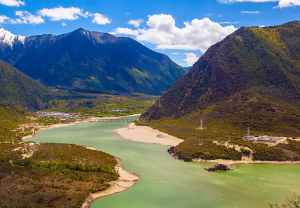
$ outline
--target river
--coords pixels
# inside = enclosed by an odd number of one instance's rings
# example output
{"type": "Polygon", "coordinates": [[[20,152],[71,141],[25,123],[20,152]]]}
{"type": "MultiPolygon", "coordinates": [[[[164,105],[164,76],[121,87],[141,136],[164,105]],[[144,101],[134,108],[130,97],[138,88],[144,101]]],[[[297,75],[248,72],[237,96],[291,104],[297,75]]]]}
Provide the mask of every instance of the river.
{"type": "Polygon", "coordinates": [[[205,208],[250,208],[269,207],[269,202],[274,203],[283,203],[287,197],[291,197],[295,194],[300,194],[300,165],[271,165],[267,164],[239,165],[233,171],[213,173],[205,171],[204,168],[212,166],[212,164],[198,163],[186,163],[172,158],[167,152],[168,147],[159,145],[134,142],[123,140],[112,131],[115,129],[128,125],[128,123],[106,122],[102,123],[83,123],[65,127],[49,129],[37,134],[37,136],[30,141],[41,142],[71,143],[75,144],[93,146],[100,150],[116,156],[122,159],[125,170],[137,173],[142,177],[134,186],[124,192],[98,199],[92,205],[93,208],[118,208],[148,208],[171,207],[194,208],[198,207],[205,208]]]}

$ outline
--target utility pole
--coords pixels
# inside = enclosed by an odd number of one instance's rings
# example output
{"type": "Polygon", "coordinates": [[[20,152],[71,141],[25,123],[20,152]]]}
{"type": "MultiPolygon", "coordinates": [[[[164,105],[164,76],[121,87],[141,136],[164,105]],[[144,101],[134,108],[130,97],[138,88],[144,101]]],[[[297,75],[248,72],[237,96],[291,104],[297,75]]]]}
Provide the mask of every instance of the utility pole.
{"type": "Polygon", "coordinates": [[[203,130],[207,129],[204,127],[203,126],[203,122],[201,118],[200,121],[200,127],[196,129],[203,130]]]}
{"type": "Polygon", "coordinates": [[[203,145],[203,144],[200,136],[198,139],[199,145],[203,145]]]}

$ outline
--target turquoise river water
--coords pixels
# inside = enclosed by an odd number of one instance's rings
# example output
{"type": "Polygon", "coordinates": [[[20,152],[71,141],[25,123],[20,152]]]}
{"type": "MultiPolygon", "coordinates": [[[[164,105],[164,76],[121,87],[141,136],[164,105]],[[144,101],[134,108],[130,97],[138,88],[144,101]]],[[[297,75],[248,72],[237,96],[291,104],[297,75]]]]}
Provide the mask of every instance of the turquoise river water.
{"type": "Polygon", "coordinates": [[[38,134],[30,141],[41,142],[74,143],[73,144],[93,146],[100,150],[116,156],[122,159],[125,170],[134,172],[140,175],[141,179],[135,185],[124,192],[98,199],[92,204],[92,208],[151,208],[153,207],[158,208],[162,207],[175,208],[179,207],[186,208],[250,208],[269,207],[269,203],[280,203],[285,201],[287,197],[291,197],[295,194],[300,194],[300,165],[268,165],[264,164],[246,165],[238,165],[234,171],[213,173],[207,172],[203,168],[212,166],[212,164],[196,163],[186,163],[172,158],[167,152],[168,147],[159,145],[134,142],[123,140],[113,132],[114,129],[122,127],[129,124],[120,122],[102,123],[85,123],[64,127],[46,130],[38,134]]]}

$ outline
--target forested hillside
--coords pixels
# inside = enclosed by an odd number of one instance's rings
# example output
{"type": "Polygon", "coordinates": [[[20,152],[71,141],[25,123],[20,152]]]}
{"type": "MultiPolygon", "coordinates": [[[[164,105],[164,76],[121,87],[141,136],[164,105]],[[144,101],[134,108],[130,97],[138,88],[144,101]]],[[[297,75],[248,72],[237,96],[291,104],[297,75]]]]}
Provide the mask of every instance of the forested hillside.
{"type": "MultiPolygon", "coordinates": [[[[263,134],[300,137],[300,113],[299,109],[300,103],[300,22],[296,21],[279,26],[265,28],[253,27],[247,27],[241,28],[218,43],[210,47],[208,51],[200,58],[186,76],[181,79],[146,112],[142,116],[141,122],[185,139],[201,137],[209,142],[213,140],[232,140],[237,139],[236,144],[246,134],[247,126],[251,128],[252,134],[257,135],[263,134]],[[201,118],[206,128],[202,131],[198,129],[201,118]]],[[[191,146],[185,142],[180,145],[186,145],[186,151],[191,150],[191,146]]],[[[287,154],[286,152],[276,153],[275,149],[273,153],[278,156],[287,154]]]]}
{"type": "Polygon", "coordinates": [[[41,109],[44,107],[43,102],[50,99],[54,97],[52,92],[42,85],[36,81],[30,78],[26,75],[22,73],[4,61],[0,61],[0,103],[10,104],[12,103],[16,103],[30,109],[41,109]]]}

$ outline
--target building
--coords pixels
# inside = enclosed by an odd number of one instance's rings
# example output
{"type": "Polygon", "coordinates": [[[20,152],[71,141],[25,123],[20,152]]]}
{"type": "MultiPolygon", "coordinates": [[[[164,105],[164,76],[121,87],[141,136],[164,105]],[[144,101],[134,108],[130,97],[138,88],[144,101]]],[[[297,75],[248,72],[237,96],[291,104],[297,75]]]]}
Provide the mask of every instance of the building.
{"type": "Polygon", "coordinates": [[[243,137],[245,138],[245,139],[249,141],[254,141],[255,139],[255,137],[250,135],[248,136],[249,135],[243,137]]]}
{"type": "Polygon", "coordinates": [[[287,138],[283,137],[266,136],[265,136],[259,136],[256,140],[257,143],[273,144],[283,143],[287,141],[287,138]]]}
{"type": "Polygon", "coordinates": [[[112,110],[109,112],[114,112],[115,113],[120,112],[124,112],[124,110],[118,110],[120,109],[116,110],[112,110]]]}

